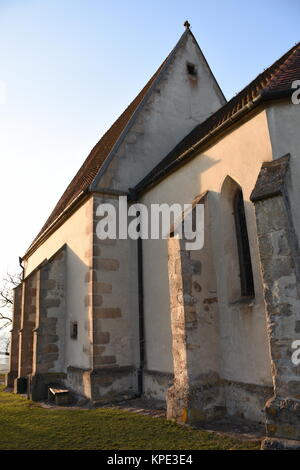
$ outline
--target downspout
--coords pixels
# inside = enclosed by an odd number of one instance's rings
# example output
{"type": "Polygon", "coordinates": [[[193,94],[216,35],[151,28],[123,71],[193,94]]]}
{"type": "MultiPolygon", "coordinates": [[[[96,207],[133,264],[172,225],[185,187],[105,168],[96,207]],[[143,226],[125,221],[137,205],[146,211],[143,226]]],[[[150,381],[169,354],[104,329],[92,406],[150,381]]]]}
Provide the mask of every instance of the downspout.
{"type": "Polygon", "coordinates": [[[145,347],[144,324],[144,301],[143,278],[143,262],[142,243],[142,239],[138,238],[137,242],[138,272],[138,293],[139,315],[139,342],[140,362],[138,372],[138,396],[141,396],[143,393],[143,377],[145,358],[145,347]]]}
{"type": "MultiPolygon", "coordinates": [[[[143,378],[145,359],[145,339],[144,316],[144,300],[143,277],[143,262],[142,243],[142,239],[139,237],[137,240],[137,260],[138,282],[138,311],[139,333],[139,367],[137,373],[138,384],[138,388],[137,397],[142,396],[144,390],[143,383],[143,378]]],[[[137,194],[133,189],[129,189],[128,202],[137,202],[137,194]]]]}

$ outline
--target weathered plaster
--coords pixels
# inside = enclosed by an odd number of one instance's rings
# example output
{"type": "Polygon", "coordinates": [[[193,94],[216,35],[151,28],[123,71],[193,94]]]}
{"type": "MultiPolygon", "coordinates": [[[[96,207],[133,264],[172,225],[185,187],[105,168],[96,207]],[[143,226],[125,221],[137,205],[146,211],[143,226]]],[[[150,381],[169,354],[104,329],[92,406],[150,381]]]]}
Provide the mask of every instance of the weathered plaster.
{"type": "Polygon", "coordinates": [[[186,135],[198,124],[204,120],[223,105],[225,101],[214,79],[200,50],[192,36],[188,34],[185,41],[178,49],[173,59],[164,72],[161,79],[157,84],[144,105],[139,111],[131,128],[127,134],[113,159],[98,183],[99,188],[107,187],[111,189],[127,190],[135,185],[186,135]],[[187,62],[193,63],[197,69],[197,78],[190,77],[187,72],[187,62]]]}
{"type": "MultiPolygon", "coordinates": [[[[176,172],[172,173],[144,195],[141,201],[148,206],[152,203],[191,203],[197,195],[209,190],[212,217],[211,240],[213,263],[216,275],[216,288],[211,289],[210,296],[218,298],[221,357],[219,372],[219,378],[235,382],[270,387],[272,382],[266,326],[265,310],[258,250],[255,215],[253,206],[249,199],[250,194],[255,184],[262,162],[272,160],[272,155],[266,113],[262,111],[212,145],[176,172]],[[228,175],[241,186],[244,198],[255,287],[255,299],[248,302],[242,301],[229,293],[232,271],[229,264],[234,254],[226,246],[228,238],[236,236],[234,232],[227,233],[222,214],[225,196],[221,192],[224,181],[228,175]]],[[[144,285],[147,368],[173,373],[171,349],[164,347],[171,342],[171,330],[168,324],[170,299],[169,291],[163,287],[169,283],[166,267],[168,256],[166,240],[145,240],[143,244],[144,276],[144,285]]],[[[257,412],[253,406],[253,419],[257,419],[257,412]]],[[[203,269],[202,279],[208,274],[203,269]]],[[[207,278],[212,279],[210,271],[207,278]]],[[[246,415],[251,416],[250,410],[246,415]]],[[[238,404],[234,407],[238,410],[238,404]]],[[[242,398],[240,404],[242,408],[242,398]]]]}

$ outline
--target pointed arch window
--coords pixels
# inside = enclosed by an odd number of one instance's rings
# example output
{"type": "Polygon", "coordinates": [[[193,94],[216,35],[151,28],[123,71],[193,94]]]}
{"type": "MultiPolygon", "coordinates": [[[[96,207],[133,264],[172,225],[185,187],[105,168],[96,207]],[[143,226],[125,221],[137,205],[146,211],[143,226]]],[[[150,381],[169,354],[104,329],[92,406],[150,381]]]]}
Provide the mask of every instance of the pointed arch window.
{"type": "Polygon", "coordinates": [[[235,193],[233,201],[234,211],[234,215],[237,241],[239,262],[240,273],[241,295],[249,297],[255,294],[254,290],[254,286],[253,275],[249,243],[244,203],[242,190],[238,188],[235,193]]]}

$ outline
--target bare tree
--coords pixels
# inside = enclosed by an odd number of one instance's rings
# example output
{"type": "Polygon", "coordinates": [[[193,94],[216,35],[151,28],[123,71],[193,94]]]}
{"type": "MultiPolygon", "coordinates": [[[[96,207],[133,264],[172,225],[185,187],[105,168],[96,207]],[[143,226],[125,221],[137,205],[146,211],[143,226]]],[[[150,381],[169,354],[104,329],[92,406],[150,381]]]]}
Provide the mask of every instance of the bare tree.
{"type": "Polygon", "coordinates": [[[9,355],[10,343],[10,337],[5,337],[3,343],[3,352],[7,355],[9,355]]]}
{"type": "Polygon", "coordinates": [[[13,289],[19,285],[22,279],[21,273],[10,274],[8,273],[3,279],[0,288],[0,330],[5,328],[11,324],[12,320],[13,295],[13,289]]]}

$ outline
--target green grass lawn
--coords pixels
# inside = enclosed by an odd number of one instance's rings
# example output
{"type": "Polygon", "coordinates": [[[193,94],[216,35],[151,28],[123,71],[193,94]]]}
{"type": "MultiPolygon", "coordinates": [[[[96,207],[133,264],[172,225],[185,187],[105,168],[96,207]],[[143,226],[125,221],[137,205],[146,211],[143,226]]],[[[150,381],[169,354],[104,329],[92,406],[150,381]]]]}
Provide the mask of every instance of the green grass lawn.
{"type": "Polygon", "coordinates": [[[0,385],[0,449],[80,449],[119,450],[123,449],[138,450],[144,449],[157,450],[222,449],[227,450],[250,449],[259,449],[261,443],[250,441],[241,441],[215,434],[187,428],[161,418],[153,418],[119,410],[111,409],[45,409],[23,397],[2,391],[4,387],[0,385]]]}

